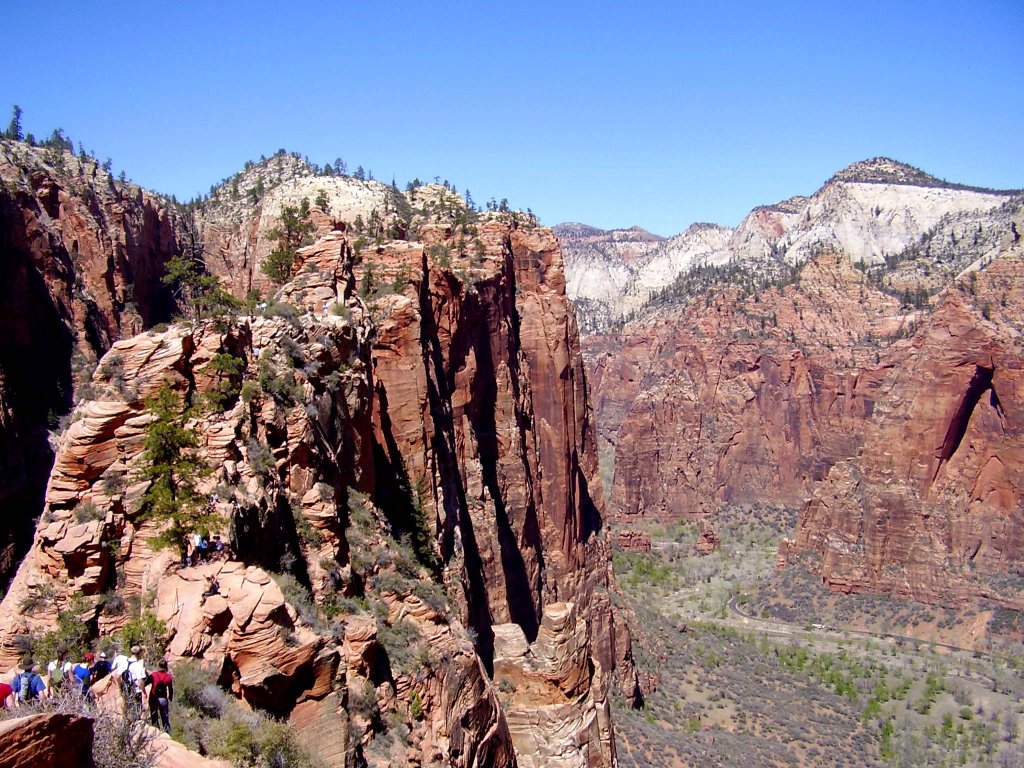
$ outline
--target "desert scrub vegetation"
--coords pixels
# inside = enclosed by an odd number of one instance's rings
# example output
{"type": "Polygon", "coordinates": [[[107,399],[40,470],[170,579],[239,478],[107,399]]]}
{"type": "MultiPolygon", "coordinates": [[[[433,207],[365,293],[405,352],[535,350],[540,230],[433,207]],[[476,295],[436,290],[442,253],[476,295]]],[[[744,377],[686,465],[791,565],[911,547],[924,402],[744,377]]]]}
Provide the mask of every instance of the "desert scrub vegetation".
{"type": "Polygon", "coordinates": [[[194,660],[183,660],[174,666],[176,703],[172,719],[172,737],[199,754],[226,760],[238,768],[317,768],[320,764],[301,747],[288,725],[260,711],[247,708],[223,691],[216,683],[215,673],[194,660]]]}
{"type": "MultiPolygon", "coordinates": [[[[616,553],[614,563],[621,591],[612,595],[618,608],[633,615],[634,655],[640,669],[658,677],[658,688],[646,697],[642,711],[630,711],[622,700],[615,700],[620,766],[688,765],[769,766],[823,764],[847,767],[1021,766],[1021,726],[1024,719],[1024,666],[1012,653],[944,656],[922,644],[818,631],[820,627],[871,618],[889,627],[902,620],[921,629],[949,630],[976,613],[933,606],[907,605],[875,596],[832,596],[798,564],[774,573],[776,544],[796,520],[793,511],[756,506],[728,508],[709,520],[723,542],[721,551],[702,557],[692,554],[697,528],[687,522],[651,528],[652,553],[616,553]],[[757,633],[724,610],[729,596],[736,596],[746,612],[767,614],[790,623],[786,638],[757,633]]],[[[1000,614],[1000,626],[1014,619],[1000,614]]]]}

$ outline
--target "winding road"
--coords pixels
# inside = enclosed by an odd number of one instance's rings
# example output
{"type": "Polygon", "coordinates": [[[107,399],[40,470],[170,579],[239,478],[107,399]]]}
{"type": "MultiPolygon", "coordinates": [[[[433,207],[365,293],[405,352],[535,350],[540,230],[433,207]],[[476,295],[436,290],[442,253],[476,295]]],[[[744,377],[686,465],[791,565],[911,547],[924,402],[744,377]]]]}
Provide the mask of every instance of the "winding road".
{"type": "MultiPolygon", "coordinates": [[[[890,633],[874,632],[863,630],[848,629],[812,624],[814,632],[823,635],[843,638],[855,636],[912,645],[916,649],[941,649],[960,654],[967,654],[971,656],[989,656],[986,653],[969,648],[941,642],[924,640],[918,638],[890,633]]],[[[792,636],[798,634],[807,634],[812,631],[801,625],[761,618],[745,612],[737,605],[737,596],[732,596],[726,604],[729,612],[743,620],[743,624],[764,633],[782,636],[792,636]]]]}

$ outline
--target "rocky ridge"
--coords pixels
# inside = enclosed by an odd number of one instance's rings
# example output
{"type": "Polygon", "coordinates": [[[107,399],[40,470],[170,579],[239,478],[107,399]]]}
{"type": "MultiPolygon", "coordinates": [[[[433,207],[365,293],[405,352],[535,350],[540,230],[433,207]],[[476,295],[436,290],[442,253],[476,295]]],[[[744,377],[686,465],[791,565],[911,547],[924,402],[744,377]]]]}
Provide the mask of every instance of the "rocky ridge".
{"type": "MultiPolygon", "coordinates": [[[[99,634],[114,632],[126,617],[103,610],[109,590],[143,602],[168,626],[171,659],[193,658],[217,669],[223,684],[248,703],[287,718],[300,734],[312,735],[327,764],[413,759],[459,765],[612,765],[615,755],[607,690],[615,676],[629,697],[638,696],[626,629],[614,620],[593,429],[575,323],[567,300],[558,243],[551,233],[498,214],[479,222],[473,256],[463,252],[450,223],[422,221],[420,242],[360,239],[343,222],[320,220],[320,241],[299,252],[296,276],[280,294],[299,314],[281,304],[229,326],[203,321],[118,341],[92,377],[93,398],[78,405],[74,422],[61,440],[37,537],[0,610],[0,650],[6,667],[18,658],[29,630],[49,629],[78,593],[87,599],[79,618],[99,634]],[[232,354],[245,368],[223,412],[205,412],[192,422],[215,474],[207,481],[211,502],[231,524],[238,561],[187,569],[149,544],[157,529],[141,515],[140,442],[149,421],[144,398],[169,379],[185,399],[198,401],[226,383],[211,359],[232,354]],[[381,754],[380,719],[356,714],[356,699],[403,721],[412,733],[410,754],[381,754]],[[201,600],[206,576],[218,578],[222,594],[201,600]],[[518,631],[523,640],[512,654],[495,639],[518,631]],[[378,607],[376,616],[349,607],[354,596],[378,607]],[[415,638],[412,649],[394,645],[398,635],[415,638]],[[412,717],[414,698],[425,714],[412,717]],[[409,667],[409,650],[423,654],[409,667]],[[52,594],[51,605],[33,598],[52,594]]],[[[231,285],[238,291],[258,266],[258,255],[231,285]]]]}
{"type": "Polygon", "coordinates": [[[175,307],[170,290],[159,281],[168,255],[177,252],[185,228],[179,212],[168,200],[110,175],[95,159],[54,148],[44,148],[0,140],[0,341],[0,517],[3,521],[0,561],[0,584],[5,582],[30,541],[33,520],[42,506],[42,496],[53,455],[48,433],[72,404],[77,387],[88,381],[92,368],[115,340],[169,319],[175,307]]]}
{"type": "Polygon", "coordinates": [[[1015,192],[978,189],[944,182],[907,165],[884,157],[852,164],[835,175],[810,197],[793,197],[776,204],[756,208],[734,229],[709,225],[695,225],[681,235],[670,238],[630,262],[623,261],[602,267],[606,274],[615,273],[615,280],[592,279],[589,254],[573,240],[566,241],[566,262],[571,297],[580,305],[581,325],[587,333],[604,331],[639,313],[645,304],[689,270],[709,266],[729,266],[746,270],[765,283],[775,281],[823,250],[842,252],[854,263],[869,267],[881,264],[934,237],[933,231],[951,218],[985,216],[1007,203],[1015,192]],[[621,287],[617,295],[607,295],[612,287],[621,287]]]}

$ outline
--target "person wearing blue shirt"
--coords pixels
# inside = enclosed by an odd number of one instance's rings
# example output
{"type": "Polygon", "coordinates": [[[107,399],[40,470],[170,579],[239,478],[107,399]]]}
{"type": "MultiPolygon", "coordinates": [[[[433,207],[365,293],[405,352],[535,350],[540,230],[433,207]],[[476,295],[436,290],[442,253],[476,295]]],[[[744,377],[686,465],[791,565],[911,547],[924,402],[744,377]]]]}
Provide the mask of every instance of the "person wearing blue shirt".
{"type": "Polygon", "coordinates": [[[80,685],[83,693],[87,693],[90,682],[91,668],[94,658],[94,654],[87,652],[83,661],[79,662],[73,669],[73,674],[80,685]]]}
{"type": "Polygon", "coordinates": [[[24,672],[15,676],[11,684],[16,700],[18,704],[39,698],[46,690],[46,683],[36,671],[36,663],[28,662],[25,666],[24,672]],[[26,691],[21,691],[24,686],[26,691]]]}

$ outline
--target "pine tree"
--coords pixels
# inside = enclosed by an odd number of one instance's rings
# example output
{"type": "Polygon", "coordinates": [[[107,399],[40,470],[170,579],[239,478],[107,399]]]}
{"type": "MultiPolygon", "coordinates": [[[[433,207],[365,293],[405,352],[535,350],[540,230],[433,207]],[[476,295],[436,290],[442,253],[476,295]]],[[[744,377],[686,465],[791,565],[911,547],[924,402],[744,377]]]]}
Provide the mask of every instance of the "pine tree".
{"type": "Polygon", "coordinates": [[[278,240],[278,247],[267,256],[261,268],[263,273],[276,282],[283,282],[291,277],[294,266],[296,251],[303,243],[307,236],[315,232],[315,227],[307,218],[310,211],[308,197],[303,199],[300,207],[285,205],[279,217],[279,225],[269,232],[269,236],[278,240]]]}
{"type": "Polygon", "coordinates": [[[198,453],[199,441],[196,431],[187,425],[191,410],[184,406],[169,382],[165,382],[156,395],[146,400],[146,409],[154,418],[147,428],[144,441],[143,474],[150,482],[142,503],[144,519],[150,519],[167,525],[153,543],[160,548],[176,547],[183,558],[187,553],[189,538],[193,533],[208,533],[223,522],[196,488],[197,482],[210,473],[210,469],[198,453]]]}
{"type": "Polygon", "coordinates": [[[219,278],[206,272],[201,262],[182,254],[170,259],[165,266],[166,273],[161,279],[164,284],[172,286],[180,304],[188,311],[194,321],[207,317],[221,316],[235,311],[241,307],[241,303],[221,286],[219,278]]]}
{"type": "Polygon", "coordinates": [[[12,116],[8,127],[2,137],[17,141],[23,140],[22,126],[21,124],[22,110],[19,105],[14,105],[12,111],[12,116]]]}

